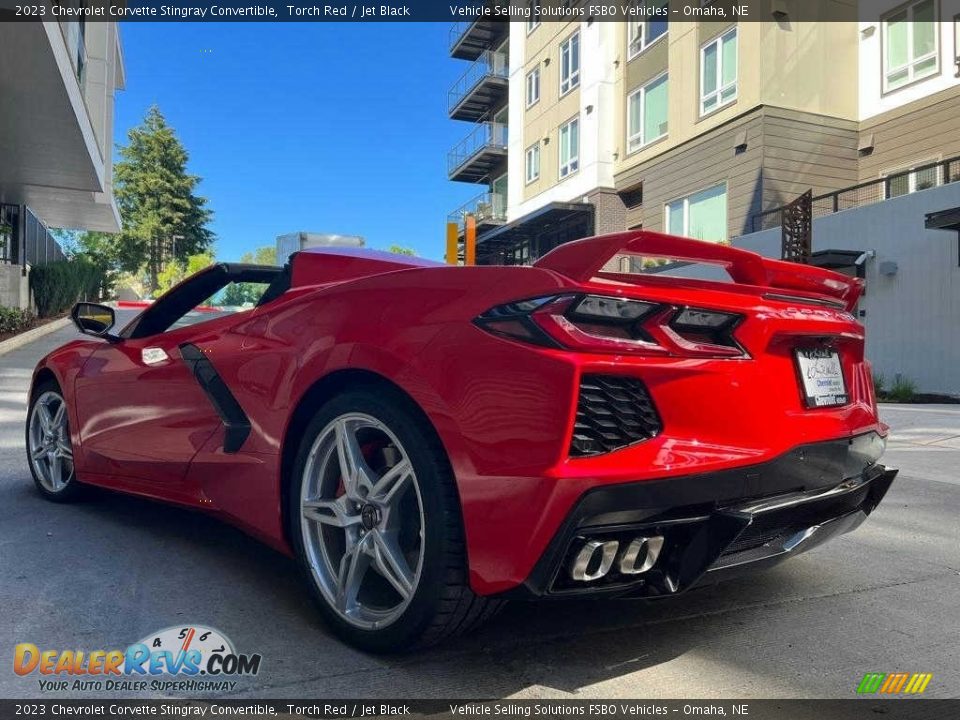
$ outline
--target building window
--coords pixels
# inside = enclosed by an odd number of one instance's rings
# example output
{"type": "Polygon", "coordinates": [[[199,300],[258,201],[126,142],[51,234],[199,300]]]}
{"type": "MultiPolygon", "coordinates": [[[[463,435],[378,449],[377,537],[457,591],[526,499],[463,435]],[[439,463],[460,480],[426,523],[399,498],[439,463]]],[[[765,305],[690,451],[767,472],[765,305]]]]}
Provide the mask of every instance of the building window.
{"type": "Polygon", "coordinates": [[[735,100],[737,95],[737,27],[734,28],[703,46],[700,59],[701,69],[700,96],[701,115],[711,112],[735,100]]]}
{"type": "Polygon", "coordinates": [[[577,171],[579,166],[579,118],[574,118],[560,127],[559,132],[559,177],[563,178],[577,171]]]}
{"type": "Polygon", "coordinates": [[[530,18],[526,22],[526,32],[529,34],[539,26],[541,21],[540,21],[539,16],[540,0],[530,0],[529,5],[530,18]]]}
{"type": "Polygon", "coordinates": [[[909,5],[882,19],[882,38],[884,61],[884,90],[892,90],[938,72],[938,37],[937,9],[935,0],[922,0],[909,5]]]}
{"type": "Polygon", "coordinates": [[[915,192],[939,186],[943,183],[942,173],[944,165],[938,165],[938,159],[930,158],[919,162],[882,173],[881,177],[889,178],[886,187],[886,197],[890,198],[902,196],[915,192]]]}
{"type": "Polygon", "coordinates": [[[724,242],[727,238],[727,196],[725,184],[721,184],[668,203],[665,207],[665,225],[668,233],[681,236],[716,242],[724,242]]]}
{"type": "Polygon", "coordinates": [[[540,68],[539,65],[526,75],[526,106],[528,108],[538,102],[540,95],[540,68]]]}
{"type": "Polygon", "coordinates": [[[579,85],[580,69],[580,46],[579,31],[577,31],[560,45],[560,94],[563,95],[579,85]]]}
{"type": "Polygon", "coordinates": [[[540,175],[540,147],[539,142],[527,148],[525,155],[525,179],[526,183],[530,183],[538,179],[540,175]]]}
{"type": "Polygon", "coordinates": [[[954,33],[954,60],[957,70],[956,76],[960,77],[960,14],[954,16],[954,25],[953,29],[954,33]]]}
{"type": "Polygon", "coordinates": [[[666,35],[668,28],[668,13],[667,0],[650,0],[642,5],[649,13],[658,13],[646,16],[649,19],[628,22],[628,60],[633,58],[642,52],[660,38],[666,35]]]}
{"type": "Polygon", "coordinates": [[[633,152],[650,143],[667,135],[668,129],[668,75],[664,74],[646,85],[634,91],[628,96],[627,107],[627,130],[628,152],[633,152]]]}

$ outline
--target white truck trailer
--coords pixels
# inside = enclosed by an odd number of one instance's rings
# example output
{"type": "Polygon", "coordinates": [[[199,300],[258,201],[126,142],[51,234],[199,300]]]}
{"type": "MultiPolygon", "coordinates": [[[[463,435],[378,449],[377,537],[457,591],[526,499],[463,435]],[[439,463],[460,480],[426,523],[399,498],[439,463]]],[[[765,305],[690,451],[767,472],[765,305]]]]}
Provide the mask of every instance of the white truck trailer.
{"type": "Polygon", "coordinates": [[[283,265],[288,260],[289,256],[295,252],[315,247],[339,246],[344,247],[363,247],[365,242],[362,236],[323,233],[295,232],[278,236],[276,240],[277,256],[277,263],[283,265]]]}

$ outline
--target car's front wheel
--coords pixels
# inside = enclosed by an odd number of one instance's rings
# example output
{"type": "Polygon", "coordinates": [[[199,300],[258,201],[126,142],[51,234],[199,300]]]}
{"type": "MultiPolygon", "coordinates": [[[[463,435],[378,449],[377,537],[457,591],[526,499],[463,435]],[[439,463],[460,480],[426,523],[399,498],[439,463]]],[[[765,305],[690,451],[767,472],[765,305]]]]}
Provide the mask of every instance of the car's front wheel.
{"type": "Polygon", "coordinates": [[[67,405],[60,388],[55,382],[49,381],[38,385],[32,394],[26,429],[26,444],[29,464],[36,486],[43,496],[53,501],[64,502],[76,499],[81,489],[76,479],[67,405]]]}
{"type": "Polygon", "coordinates": [[[348,391],[325,404],[305,430],[294,470],[290,512],[293,543],[323,613],[338,635],[360,648],[375,651],[394,651],[431,643],[469,627],[491,614],[498,603],[475,595],[468,586],[462,525],[453,477],[439,443],[403,395],[388,388],[348,391]]]}

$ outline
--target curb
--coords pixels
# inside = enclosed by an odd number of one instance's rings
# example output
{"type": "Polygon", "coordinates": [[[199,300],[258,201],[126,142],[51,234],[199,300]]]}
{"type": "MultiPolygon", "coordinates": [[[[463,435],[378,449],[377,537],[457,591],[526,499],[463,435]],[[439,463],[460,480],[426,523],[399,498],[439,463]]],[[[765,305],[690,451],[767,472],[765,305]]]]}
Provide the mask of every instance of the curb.
{"type": "Polygon", "coordinates": [[[70,325],[71,321],[69,317],[65,317],[45,324],[39,327],[30,330],[8,339],[0,343],[0,356],[4,355],[20,348],[38,339],[62,329],[70,325]]]}

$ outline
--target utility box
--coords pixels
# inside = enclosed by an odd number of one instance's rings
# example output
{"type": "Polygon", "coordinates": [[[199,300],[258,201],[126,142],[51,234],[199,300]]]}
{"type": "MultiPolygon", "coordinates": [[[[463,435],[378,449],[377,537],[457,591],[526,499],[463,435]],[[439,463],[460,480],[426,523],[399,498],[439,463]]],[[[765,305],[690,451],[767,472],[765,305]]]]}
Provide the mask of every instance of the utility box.
{"type": "Polygon", "coordinates": [[[276,240],[277,258],[277,263],[281,265],[287,262],[290,255],[299,251],[317,247],[329,247],[334,246],[359,248],[364,246],[364,238],[360,236],[323,233],[295,232],[278,236],[276,240]]]}

